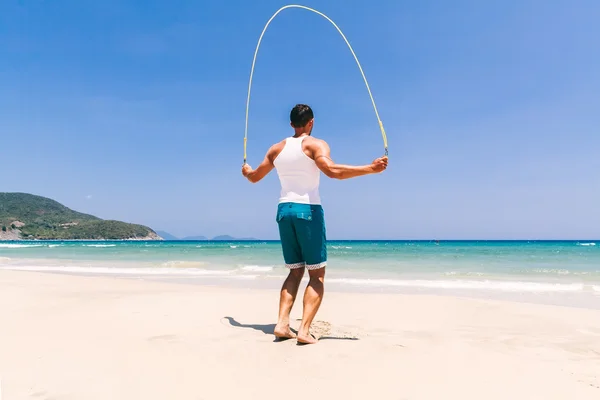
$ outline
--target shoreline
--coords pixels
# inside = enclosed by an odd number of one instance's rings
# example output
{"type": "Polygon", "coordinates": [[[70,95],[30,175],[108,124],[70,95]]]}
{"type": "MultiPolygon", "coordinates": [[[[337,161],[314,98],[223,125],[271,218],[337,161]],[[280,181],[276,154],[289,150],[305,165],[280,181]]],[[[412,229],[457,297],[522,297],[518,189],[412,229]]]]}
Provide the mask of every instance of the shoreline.
{"type": "MultiPolygon", "coordinates": [[[[458,275],[447,273],[429,274],[425,273],[383,274],[347,270],[330,266],[326,276],[326,290],[341,293],[377,293],[409,295],[418,294],[507,301],[591,309],[600,309],[600,281],[583,279],[579,276],[564,276],[555,277],[511,274],[479,276],[475,275],[458,275]]],[[[282,266],[232,265],[216,265],[202,261],[171,261],[158,265],[148,261],[96,260],[79,260],[0,257],[0,271],[34,272],[61,275],[121,278],[154,282],[160,282],[242,289],[253,288],[278,290],[288,271],[282,266]]],[[[307,281],[307,273],[302,284],[307,281]]]]}
{"type": "MultiPolygon", "coordinates": [[[[348,283],[348,279],[332,277],[330,272],[325,277],[326,292],[341,294],[376,294],[408,296],[430,296],[507,302],[517,304],[545,305],[579,309],[600,310],[600,286],[594,285],[594,291],[579,292],[560,290],[525,291],[514,289],[480,289],[476,284],[495,282],[488,280],[457,281],[442,279],[421,280],[406,278],[399,286],[395,280],[390,285],[378,284],[379,279],[372,279],[370,284],[361,279],[358,284],[348,283]],[[457,282],[471,288],[452,287],[451,285],[457,282]]],[[[84,267],[76,271],[69,270],[62,267],[54,269],[47,267],[3,267],[0,256],[0,271],[21,272],[75,277],[120,279],[131,281],[171,284],[205,288],[215,287],[225,290],[255,290],[278,291],[286,276],[285,274],[262,277],[255,275],[204,274],[198,275],[170,275],[166,273],[148,274],[141,275],[135,270],[128,273],[121,272],[116,268],[107,268],[101,272],[94,272],[93,268],[84,267]],[[107,273],[108,269],[118,270],[113,273],[107,273]]],[[[553,283],[545,282],[504,281],[496,280],[501,286],[513,283],[536,285],[537,284],[546,285],[552,289],[553,283]]],[[[308,282],[308,273],[302,280],[304,287],[308,282]]],[[[567,286],[573,283],[557,283],[557,285],[567,286]]],[[[143,267],[142,269],[157,269],[153,267],[143,267]]],[[[178,268],[166,268],[172,270],[178,268]]]]}
{"type": "MultiPolygon", "coordinates": [[[[523,243],[528,242],[532,243],[549,242],[559,243],[564,242],[600,242],[600,239],[587,239],[583,238],[575,239],[528,239],[523,239],[328,239],[328,242],[417,242],[440,243],[499,243],[503,242],[508,243],[523,243]]],[[[221,242],[278,242],[281,240],[276,238],[270,239],[197,239],[190,240],[182,239],[165,239],[163,238],[158,241],[169,242],[204,242],[208,241],[221,242]]],[[[119,241],[138,240],[140,239],[34,239],[21,238],[16,240],[25,242],[34,241],[45,241],[49,242],[66,241],[119,241]]],[[[9,240],[0,240],[0,242],[7,241],[16,241],[11,239],[9,240]]],[[[148,241],[157,241],[154,239],[145,239],[148,241]]]]}
{"type": "MultiPolygon", "coordinates": [[[[600,377],[593,368],[600,362],[600,311],[555,306],[423,295],[327,292],[311,331],[320,339],[316,345],[298,346],[294,341],[274,342],[272,332],[277,314],[278,291],[255,288],[241,289],[178,284],[112,277],[91,277],[1,270],[0,279],[0,371],[3,393],[7,399],[44,398],[103,399],[226,398],[279,399],[285,390],[287,399],[306,398],[305,390],[289,390],[289,385],[300,377],[303,387],[318,389],[320,398],[394,398],[436,400],[443,398],[479,399],[536,398],[563,400],[567,398],[594,399],[600,395],[600,377]]],[[[291,313],[292,328],[296,329],[301,312],[301,294],[291,313]]]]}
{"type": "MultiPolygon", "coordinates": [[[[532,243],[514,242],[437,244],[432,241],[394,244],[389,242],[331,242],[326,277],[328,290],[351,293],[426,294],[502,300],[600,309],[600,252],[594,242],[532,243]]],[[[0,243],[0,269],[24,270],[65,274],[104,276],[119,276],[147,280],[240,288],[257,287],[278,290],[288,272],[282,264],[280,245],[276,242],[254,241],[134,241],[88,241],[40,241],[0,243]]]]}

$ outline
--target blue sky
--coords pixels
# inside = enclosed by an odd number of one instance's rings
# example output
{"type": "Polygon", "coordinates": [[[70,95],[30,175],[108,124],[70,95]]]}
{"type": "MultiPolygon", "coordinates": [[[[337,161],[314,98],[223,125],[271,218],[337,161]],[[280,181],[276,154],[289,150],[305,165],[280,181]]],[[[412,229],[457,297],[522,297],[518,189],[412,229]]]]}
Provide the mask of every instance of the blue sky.
{"type": "MultiPolygon", "coordinates": [[[[361,61],[388,134],[391,164],[384,174],[343,181],[323,179],[321,188],[330,238],[463,239],[491,239],[600,238],[600,24],[600,3],[593,1],[419,1],[312,1],[303,4],[325,12],[343,29],[361,61]]],[[[279,189],[275,172],[257,185],[248,184],[241,175],[246,93],[252,57],[261,30],[271,14],[285,3],[278,1],[78,1],[5,0],[0,3],[0,147],[2,151],[1,191],[21,191],[51,197],[74,209],[112,219],[145,224],[180,236],[228,234],[272,239],[278,236],[274,218],[279,189]]],[[[249,164],[257,166],[269,145],[291,133],[287,118],[294,103],[309,103],[317,114],[314,135],[329,141],[336,162],[365,164],[382,154],[383,145],[371,103],[356,64],[341,37],[327,21],[302,9],[284,10],[272,23],[261,44],[253,83],[248,140],[249,164]]]]}

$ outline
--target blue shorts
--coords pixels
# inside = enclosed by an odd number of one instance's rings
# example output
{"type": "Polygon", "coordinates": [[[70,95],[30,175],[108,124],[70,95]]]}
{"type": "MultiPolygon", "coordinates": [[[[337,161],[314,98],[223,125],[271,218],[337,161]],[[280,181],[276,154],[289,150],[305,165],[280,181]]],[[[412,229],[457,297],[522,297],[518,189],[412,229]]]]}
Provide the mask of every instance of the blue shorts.
{"type": "Polygon", "coordinates": [[[319,269],[326,266],[327,260],[326,237],[326,232],[323,209],[321,205],[317,205],[294,203],[279,203],[276,218],[278,224],[284,260],[287,268],[293,269],[305,267],[309,270],[319,269]]]}

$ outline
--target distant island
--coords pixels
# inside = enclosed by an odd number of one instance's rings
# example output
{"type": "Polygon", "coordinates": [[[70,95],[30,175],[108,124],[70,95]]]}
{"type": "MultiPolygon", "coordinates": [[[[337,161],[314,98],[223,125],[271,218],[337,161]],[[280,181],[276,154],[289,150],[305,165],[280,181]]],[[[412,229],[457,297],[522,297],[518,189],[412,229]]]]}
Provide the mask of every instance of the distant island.
{"type": "Polygon", "coordinates": [[[190,236],[179,238],[167,232],[163,231],[157,231],[157,234],[161,236],[164,240],[183,241],[254,241],[259,239],[253,238],[237,238],[227,235],[223,235],[217,236],[211,239],[205,236],[190,236]]]}
{"type": "Polygon", "coordinates": [[[104,220],[97,217],[72,210],[54,200],[45,197],[24,193],[12,193],[0,192],[0,240],[163,240],[158,234],[148,227],[141,225],[112,220],[104,220]]]}
{"type": "Polygon", "coordinates": [[[179,240],[178,238],[168,233],[163,231],[157,230],[156,233],[165,240],[179,240]]]}
{"type": "Polygon", "coordinates": [[[194,241],[208,240],[210,239],[204,236],[189,236],[179,239],[175,239],[177,240],[194,241]]]}

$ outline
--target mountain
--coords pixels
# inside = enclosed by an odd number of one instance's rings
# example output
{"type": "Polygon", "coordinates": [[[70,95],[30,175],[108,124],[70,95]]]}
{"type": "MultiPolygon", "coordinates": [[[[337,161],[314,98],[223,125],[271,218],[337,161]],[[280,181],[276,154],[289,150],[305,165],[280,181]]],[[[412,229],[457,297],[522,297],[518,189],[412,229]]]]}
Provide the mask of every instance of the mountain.
{"type": "Polygon", "coordinates": [[[133,224],[112,220],[104,220],[92,215],[81,213],[70,209],[54,200],[45,197],[24,193],[12,193],[0,192],[0,240],[38,239],[43,240],[67,240],[71,239],[112,240],[130,239],[143,240],[161,240],[162,238],[151,229],[143,225],[133,224]]]}
{"type": "Polygon", "coordinates": [[[252,238],[237,238],[227,235],[219,235],[221,236],[217,236],[212,239],[214,241],[236,241],[247,240],[251,241],[256,240],[258,239],[252,238]]]}
{"type": "Polygon", "coordinates": [[[226,241],[237,240],[233,237],[228,235],[219,235],[221,236],[217,236],[212,239],[214,241],[226,241]]]}
{"type": "Polygon", "coordinates": [[[181,239],[179,240],[190,241],[204,241],[208,240],[208,238],[204,236],[189,236],[181,239]]]}
{"type": "Polygon", "coordinates": [[[172,240],[180,240],[180,239],[172,235],[167,232],[163,231],[156,231],[157,234],[165,240],[169,241],[172,240]]]}
{"type": "MultiPolygon", "coordinates": [[[[185,237],[181,239],[176,240],[191,241],[229,241],[250,240],[256,240],[258,239],[250,238],[236,238],[229,235],[220,235],[210,239],[204,236],[191,236],[185,237]]],[[[160,236],[164,237],[161,233],[160,236]]]]}

